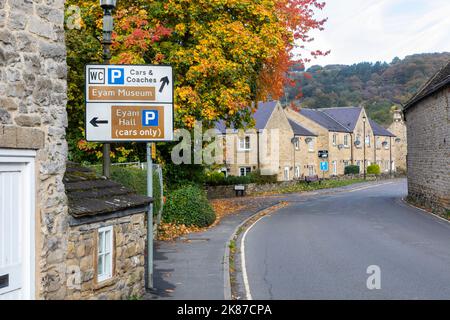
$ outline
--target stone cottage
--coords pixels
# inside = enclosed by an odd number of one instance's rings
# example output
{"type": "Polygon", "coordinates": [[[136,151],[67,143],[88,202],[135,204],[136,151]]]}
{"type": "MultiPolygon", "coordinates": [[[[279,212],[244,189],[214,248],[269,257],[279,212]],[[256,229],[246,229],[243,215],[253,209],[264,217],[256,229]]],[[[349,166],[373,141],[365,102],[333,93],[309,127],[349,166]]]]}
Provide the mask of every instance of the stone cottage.
{"type": "Polygon", "coordinates": [[[403,111],[407,128],[407,161],[408,195],[410,200],[430,208],[448,218],[450,207],[450,89],[450,61],[431,78],[404,106],[403,111]]]}
{"type": "MultiPolygon", "coordinates": [[[[391,144],[395,135],[369,118],[364,108],[351,106],[351,107],[324,108],[316,109],[301,108],[300,110],[294,110],[286,107],[285,111],[289,119],[295,120],[309,130],[317,133],[317,150],[328,150],[329,171],[325,173],[325,177],[343,175],[346,166],[353,164],[360,167],[360,172],[363,172],[364,160],[366,163],[366,167],[375,163],[379,165],[383,173],[388,173],[396,169],[393,167],[394,151],[391,144]]],[[[319,159],[317,159],[317,167],[319,164],[319,159]]]]}
{"type": "Polygon", "coordinates": [[[289,121],[279,101],[259,102],[256,112],[252,115],[255,123],[254,129],[238,130],[226,127],[223,121],[217,123],[216,128],[219,133],[218,139],[222,139],[224,150],[224,165],[222,169],[225,175],[244,176],[255,170],[260,170],[263,175],[276,175],[278,181],[285,181],[297,179],[316,171],[316,162],[315,157],[317,153],[316,144],[317,136],[295,121],[289,121]]]}
{"type": "Polygon", "coordinates": [[[394,162],[396,169],[396,171],[401,172],[406,172],[406,166],[407,144],[407,132],[406,127],[401,110],[394,110],[393,116],[393,120],[392,124],[387,129],[394,134],[395,138],[393,143],[394,155],[394,162]]]}
{"type": "Polygon", "coordinates": [[[66,104],[67,72],[64,36],[64,1],[2,0],[0,4],[0,243],[5,244],[0,249],[0,299],[42,299],[121,298],[142,293],[145,233],[144,214],[151,199],[136,196],[120,186],[79,169],[69,169],[66,174],[67,144],[64,136],[67,123],[66,104]]]}

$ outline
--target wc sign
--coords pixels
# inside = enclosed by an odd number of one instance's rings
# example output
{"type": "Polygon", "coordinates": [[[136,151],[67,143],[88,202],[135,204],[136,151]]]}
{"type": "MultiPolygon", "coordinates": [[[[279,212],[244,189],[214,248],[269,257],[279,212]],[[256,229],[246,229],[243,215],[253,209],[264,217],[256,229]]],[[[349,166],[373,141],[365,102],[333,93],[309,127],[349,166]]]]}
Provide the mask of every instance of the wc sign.
{"type": "Polygon", "coordinates": [[[85,67],[86,90],[85,94],[86,100],[86,140],[94,142],[127,142],[140,141],[144,142],[173,141],[173,78],[173,71],[171,66],[163,65],[108,65],[92,64],[85,67]]]}

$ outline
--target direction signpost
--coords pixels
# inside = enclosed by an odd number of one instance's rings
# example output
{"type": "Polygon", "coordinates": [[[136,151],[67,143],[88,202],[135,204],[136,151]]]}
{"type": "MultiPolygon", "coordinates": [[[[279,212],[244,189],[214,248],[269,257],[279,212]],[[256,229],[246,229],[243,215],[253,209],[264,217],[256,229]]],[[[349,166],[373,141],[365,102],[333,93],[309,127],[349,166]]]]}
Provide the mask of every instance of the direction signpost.
{"type": "MultiPolygon", "coordinates": [[[[86,89],[85,93],[86,101],[86,140],[105,143],[114,142],[134,142],[138,141],[147,143],[147,196],[152,197],[152,184],[153,180],[152,167],[152,146],[150,142],[163,141],[173,141],[173,71],[171,66],[161,65],[110,65],[92,64],[85,67],[86,89]]],[[[147,284],[148,288],[153,288],[153,220],[152,205],[150,203],[147,222],[148,258],[148,280],[147,284]]]]}

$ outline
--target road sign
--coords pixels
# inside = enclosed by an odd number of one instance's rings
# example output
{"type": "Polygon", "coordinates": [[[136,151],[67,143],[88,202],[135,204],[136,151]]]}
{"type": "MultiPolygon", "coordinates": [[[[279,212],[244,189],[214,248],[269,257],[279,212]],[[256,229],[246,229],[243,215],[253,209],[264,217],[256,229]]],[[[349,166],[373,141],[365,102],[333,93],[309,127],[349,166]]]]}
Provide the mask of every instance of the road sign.
{"type": "Polygon", "coordinates": [[[86,65],[86,137],[87,141],[110,142],[141,141],[173,141],[173,75],[171,66],[157,65],[86,65]]]}
{"type": "Polygon", "coordinates": [[[326,161],[321,161],[320,164],[320,170],[323,171],[328,171],[328,162],[326,161]]]}
{"type": "Polygon", "coordinates": [[[321,158],[328,158],[328,150],[319,150],[318,153],[318,157],[321,158]]]}

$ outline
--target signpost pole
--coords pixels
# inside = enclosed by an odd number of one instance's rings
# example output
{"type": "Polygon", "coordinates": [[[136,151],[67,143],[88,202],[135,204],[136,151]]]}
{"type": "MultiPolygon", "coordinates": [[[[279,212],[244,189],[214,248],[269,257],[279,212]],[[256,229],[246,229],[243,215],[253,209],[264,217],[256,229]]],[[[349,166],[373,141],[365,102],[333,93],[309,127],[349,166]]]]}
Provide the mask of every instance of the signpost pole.
{"type": "MultiPolygon", "coordinates": [[[[112,42],[113,21],[112,12],[116,5],[115,1],[113,2],[105,1],[101,1],[101,5],[104,10],[103,23],[103,37],[102,41],[103,51],[103,60],[104,64],[110,64],[111,53],[110,49],[112,42]]],[[[104,143],[102,148],[103,158],[103,176],[110,178],[110,168],[111,164],[110,153],[110,143],[104,143]]]]}
{"type": "MultiPolygon", "coordinates": [[[[148,264],[148,275],[147,288],[149,289],[153,288],[153,233],[154,235],[153,228],[153,205],[151,202],[149,205],[147,221],[147,243],[148,253],[147,257],[148,261],[147,266],[148,264]]],[[[151,143],[147,143],[147,149],[146,147],[147,152],[146,157],[147,155],[147,197],[153,197],[153,180],[152,163],[151,150],[152,148],[151,143]]]]}

